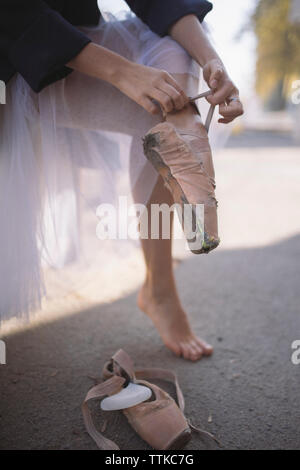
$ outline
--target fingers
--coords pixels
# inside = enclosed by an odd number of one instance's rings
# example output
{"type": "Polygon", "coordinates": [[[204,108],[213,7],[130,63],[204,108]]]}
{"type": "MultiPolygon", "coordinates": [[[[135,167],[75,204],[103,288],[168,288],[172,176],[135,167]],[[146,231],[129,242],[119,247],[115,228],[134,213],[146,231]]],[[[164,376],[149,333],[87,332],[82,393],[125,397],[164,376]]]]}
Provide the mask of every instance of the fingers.
{"type": "Polygon", "coordinates": [[[216,90],[213,94],[207,97],[207,101],[211,104],[216,105],[214,106],[219,105],[225,102],[229,96],[231,96],[234,90],[234,86],[232,82],[229,80],[225,80],[220,88],[216,90]]]}
{"type": "Polygon", "coordinates": [[[184,91],[176,81],[170,74],[166,73],[165,77],[165,81],[175,89],[181,95],[184,102],[184,106],[189,103],[189,99],[185,92],[184,91]]]}
{"type": "Polygon", "coordinates": [[[155,99],[159,103],[162,108],[164,112],[169,113],[175,110],[179,111],[184,108],[189,100],[185,100],[183,95],[167,83],[165,83],[160,85],[161,88],[154,88],[151,93],[151,98],[155,99]]]}
{"type": "Polygon", "coordinates": [[[173,108],[174,108],[179,111],[180,110],[184,107],[187,103],[184,98],[184,96],[173,87],[167,83],[163,83],[165,84],[162,84],[160,90],[170,97],[173,104],[173,108]]]}
{"type": "Polygon", "coordinates": [[[165,113],[169,113],[173,111],[174,109],[174,103],[171,97],[158,89],[154,89],[151,94],[151,98],[154,98],[160,105],[165,113]]]}
{"type": "Polygon", "coordinates": [[[173,77],[165,71],[161,71],[158,79],[154,84],[154,89],[152,90],[151,97],[157,100],[165,112],[169,113],[175,110],[180,110],[185,107],[189,103],[189,99],[183,90],[173,77]]]}
{"type": "Polygon", "coordinates": [[[160,111],[158,106],[154,104],[152,100],[149,98],[145,96],[139,101],[139,103],[149,114],[155,115],[159,113],[160,111]]]}
{"type": "Polygon", "coordinates": [[[212,94],[206,97],[207,101],[211,104],[215,106],[219,105],[219,112],[222,116],[218,122],[224,123],[228,123],[232,121],[237,117],[243,115],[243,106],[239,99],[239,92],[235,85],[231,80],[221,62],[217,60],[211,60],[203,67],[203,76],[213,92],[212,94]]]}
{"type": "Polygon", "coordinates": [[[219,87],[219,83],[224,79],[224,70],[221,69],[221,67],[214,70],[211,75],[209,83],[210,88],[213,90],[217,89],[219,87]]]}
{"type": "MultiPolygon", "coordinates": [[[[160,106],[163,113],[170,113],[173,111],[179,111],[185,107],[189,103],[189,99],[181,87],[172,76],[165,71],[154,69],[147,67],[147,77],[152,75],[151,86],[148,90],[136,97],[136,101],[145,109],[152,114],[157,114],[160,106]],[[156,104],[152,101],[156,101],[156,104]]],[[[148,83],[144,79],[144,84],[148,83]]]]}
{"type": "Polygon", "coordinates": [[[227,99],[228,104],[222,103],[219,107],[219,113],[224,118],[221,118],[218,122],[224,123],[228,123],[233,121],[236,118],[244,113],[242,104],[239,100],[238,95],[233,98],[237,98],[235,100],[231,101],[227,99]]]}
{"type": "Polygon", "coordinates": [[[222,118],[218,120],[218,124],[219,123],[227,124],[233,121],[235,119],[233,118],[228,118],[224,119],[226,118],[222,118]]]}

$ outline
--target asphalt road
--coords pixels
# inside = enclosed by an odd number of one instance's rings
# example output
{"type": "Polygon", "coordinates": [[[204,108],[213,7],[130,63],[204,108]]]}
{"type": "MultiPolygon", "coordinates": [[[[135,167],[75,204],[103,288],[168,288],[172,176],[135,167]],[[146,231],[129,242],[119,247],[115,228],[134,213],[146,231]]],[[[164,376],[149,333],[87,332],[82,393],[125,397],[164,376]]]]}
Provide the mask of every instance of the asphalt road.
{"type": "MultiPolygon", "coordinates": [[[[290,154],[287,147],[281,147],[281,154],[269,150],[269,165],[263,158],[253,180],[254,191],[248,192],[249,177],[248,166],[250,161],[257,169],[259,153],[244,141],[238,145],[230,145],[240,156],[231,172],[226,173],[231,156],[226,152],[227,160],[218,161],[216,166],[219,177],[219,196],[224,207],[229,199],[233,204],[221,214],[221,230],[225,245],[208,255],[189,257],[177,265],[176,276],[184,305],[198,334],[203,336],[215,346],[215,354],[210,358],[192,364],[177,358],[164,348],[149,319],[138,310],[135,301],[137,289],[113,301],[92,306],[70,315],[57,317],[52,320],[6,336],[7,364],[0,366],[1,389],[0,410],[0,449],[96,449],[95,445],[85,431],[81,415],[80,404],[91,383],[87,375],[99,375],[105,361],[119,348],[123,348],[134,358],[137,367],[165,367],[176,371],[186,399],[186,414],[197,424],[216,435],[225,449],[300,449],[300,365],[294,365],[291,360],[293,340],[300,340],[300,295],[299,282],[300,232],[297,233],[300,200],[293,178],[299,171],[298,159],[290,154]],[[238,176],[240,188],[229,186],[238,176]],[[290,165],[288,170],[282,166],[286,158],[290,165]],[[234,228],[227,220],[231,218],[236,221],[234,228]]],[[[138,437],[120,413],[109,413],[106,435],[116,441],[122,449],[148,449],[147,445],[138,437]]],[[[218,449],[217,444],[194,435],[186,449],[218,449]]],[[[94,411],[100,426],[104,418],[95,404],[94,411]]],[[[122,282],[121,278],[115,278],[116,285],[122,282]]],[[[269,147],[264,145],[261,154],[269,147]]]]}

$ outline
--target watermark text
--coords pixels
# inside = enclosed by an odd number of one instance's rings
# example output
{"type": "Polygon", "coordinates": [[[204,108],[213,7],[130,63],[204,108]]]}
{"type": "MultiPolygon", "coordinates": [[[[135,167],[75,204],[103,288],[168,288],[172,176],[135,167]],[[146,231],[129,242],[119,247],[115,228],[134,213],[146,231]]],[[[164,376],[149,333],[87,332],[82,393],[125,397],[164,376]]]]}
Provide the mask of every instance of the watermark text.
{"type": "Polygon", "coordinates": [[[291,360],[294,365],[300,365],[300,340],[296,340],[291,344],[291,348],[295,351],[292,353],[291,360]]]}
{"type": "Polygon", "coordinates": [[[150,239],[154,240],[163,239],[171,239],[172,235],[171,214],[176,212],[183,231],[173,234],[175,239],[182,239],[183,236],[188,241],[190,248],[196,249],[201,248],[204,241],[204,204],[181,204],[175,203],[170,206],[167,204],[153,204],[149,207],[142,204],[128,204],[127,196],[120,196],[117,206],[109,203],[100,204],[96,210],[96,214],[99,219],[96,229],[96,235],[100,240],[109,239],[150,239]]]}

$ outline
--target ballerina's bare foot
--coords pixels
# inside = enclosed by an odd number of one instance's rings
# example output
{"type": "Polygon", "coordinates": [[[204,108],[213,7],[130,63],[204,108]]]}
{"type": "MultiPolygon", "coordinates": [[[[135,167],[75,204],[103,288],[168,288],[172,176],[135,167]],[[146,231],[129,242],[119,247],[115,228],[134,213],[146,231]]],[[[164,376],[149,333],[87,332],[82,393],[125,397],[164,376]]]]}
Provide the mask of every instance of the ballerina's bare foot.
{"type": "Polygon", "coordinates": [[[150,290],[145,283],[138,294],[138,307],[150,317],[154,325],[158,331],[165,345],[174,353],[178,356],[182,356],[188,360],[197,361],[203,356],[210,356],[213,351],[212,346],[200,339],[192,332],[186,313],[185,313],[175,292],[171,294],[160,296],[153,296],[150,290]]]}

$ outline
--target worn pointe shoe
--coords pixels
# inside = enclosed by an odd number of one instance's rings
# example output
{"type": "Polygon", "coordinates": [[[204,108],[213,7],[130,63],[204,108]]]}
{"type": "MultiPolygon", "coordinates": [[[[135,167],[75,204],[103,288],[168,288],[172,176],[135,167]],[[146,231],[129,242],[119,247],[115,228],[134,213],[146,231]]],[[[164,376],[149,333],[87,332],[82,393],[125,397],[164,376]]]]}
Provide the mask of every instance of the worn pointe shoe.
{"type": "Polygon", "coordinates": [[[157,450],[176,449],[181,449],[191,439],[191,431],[188,423],[182,411],[170,395],[159,387],[147,381],[141,379],[149,377],[160,378],[166,380],[176,381],[175,375],[170,371],[159,369],[152,369],[138,370],[134,372],[132,363],[130,358],[123,350],[119,350],[113,357],[111,361],[105,364],[103,370],[103,378],[110,378],[114,373],[126,374],[129,380],[133,380],[137,383],[146,386],[152,390],[152,399],[123,410],[124,414],[135,431],[152,447],[157,450]],[[138,381],[137,377],[141,378],[138,381]]]}
{"type": "MultiPolygon", "coordinates": [[[[214,191],[216,187],[214,169],[211,151],[206,131],[197,135],[193,132],[177,129],[172,123],[162,122],[151,129],[143,139],[144,151],[147,158],[162,177],[167,188],[171,191],[174,201],[181,209],[179,217],[191,251],[196,254],[208,253],[219,245],[217,214],[217,202],[214,191]],[[197,211],[201,207],[202,211],[197,211]],[[185,210],[188,206],[189,211],[185,210]]],[[[212,117],[213,109],[211,107],[205,126],[207,131],[212,117]]],[[[196,111],[200,114],[198,109],[195,104],[196,111]]]]}
{"type": "Polygon", "coordinates": [[[88,393],[82,405],[82,412],[87,431],[101,450],[118,450],[119,448],[114,442],[104,437],[100,432],[96,430],[88,404],[90,400],[117,394],[130,383],[140,384],[147,387],[152,391],[152,395],[149,399],[138,404],[121,410],[140,437],[156,450],[182,449],[191,437],[191,429],[217,440],[212,435],[193,426],[184,415],[184,399],[175,374],[171,371],[157,368],[134,370],[131,358],[124,350],[119,349],[104,366],[102,373],[103,382],[93,387],[88,393]],[[176,388],[178,405],[169,394],[156,385],[144,379],[161,379],[173,383],[176,388]]]}

